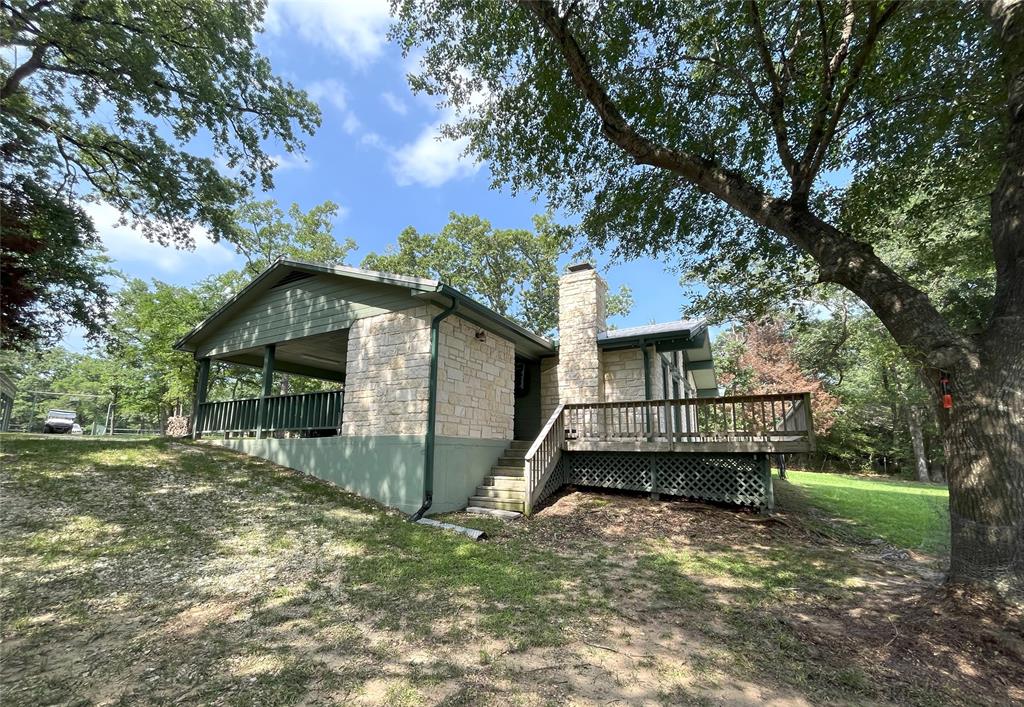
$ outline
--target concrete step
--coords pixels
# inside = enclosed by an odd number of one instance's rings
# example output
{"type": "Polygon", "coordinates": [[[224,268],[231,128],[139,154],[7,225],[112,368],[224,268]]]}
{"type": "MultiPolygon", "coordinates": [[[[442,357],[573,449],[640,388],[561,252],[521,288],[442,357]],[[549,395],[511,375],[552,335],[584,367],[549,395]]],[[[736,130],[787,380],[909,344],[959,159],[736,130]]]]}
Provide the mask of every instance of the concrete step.
{"type": "Polygon", "coordinates": [[[515,489],[501,488],[490,486],[478,486],[476,489],[476,495],[480,497],[501,498],[511,500],[525,500],[525,491],[515,489]]]}
{"type": "Polygon", "coordinates": [[[497,476],[520,477],[524,476],[524,467],[522,466],[517,467],[513,466],[495,465],[490,471],[491,475],[497,476]]]}
{"type": "Polygon", "coordinates": [[[496,461],[496,466],[515,468],[525,468],[525,459],[522,457],[503,455],[496,461]]]}
{"type": "Polygon", "coordinates": [[[512,511],[492,508],[488,508],[477,506],[470,506],[465,509],[466,513],[482,515],[499,518],[505,520],[510,520],[521,517],[523,513],[512,511]]]}
{"type": "Polygon", "coordinates": [[[491,487],[525,491],[525,479],[522,477],[495,475],[497,476],[488,476],[484,478],[482,485],[491,487]]]}
{"type": "Polygon", "coordinates": [[[507,449],[510,451],[520,451],[525,454],[533,444],[533,440],[514,440],[509,445],[507,449]]]}
{"type": "Polygon", "coordinates": [[[524,505],[523,501],[512,501],[476,496],[471,496],[469,499],[470,506],[498,509],[510,511],[515,511],[520,513],[524,512],[524,505]]]}

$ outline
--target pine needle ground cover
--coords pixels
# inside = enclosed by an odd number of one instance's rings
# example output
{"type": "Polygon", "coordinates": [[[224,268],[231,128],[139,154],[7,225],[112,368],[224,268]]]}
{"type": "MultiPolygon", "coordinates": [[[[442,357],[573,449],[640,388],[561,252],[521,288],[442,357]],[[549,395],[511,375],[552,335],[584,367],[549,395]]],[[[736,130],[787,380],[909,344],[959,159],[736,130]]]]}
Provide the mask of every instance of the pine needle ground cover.
{"type": "Polygon", "coordinates": [[[484,528],[491,538],[482,543],[409,523],[400,515],[302,474],[217,448],[162,440],[111,441],[100,439],[3,435],[0,485],[0,701],[4,704],[510,704],[608,704],[808,703],[997,704],[1024,699],[1019,616],[1011,611],[954,602],[937,589],[939,556],[886,557],[876,545],[832,531],[799,489],[780,487],[778,514],[770,520],[732,510],[631,495],[567,490],[532,519],[506,523],[456,514],[447,519],[484,528]]]}

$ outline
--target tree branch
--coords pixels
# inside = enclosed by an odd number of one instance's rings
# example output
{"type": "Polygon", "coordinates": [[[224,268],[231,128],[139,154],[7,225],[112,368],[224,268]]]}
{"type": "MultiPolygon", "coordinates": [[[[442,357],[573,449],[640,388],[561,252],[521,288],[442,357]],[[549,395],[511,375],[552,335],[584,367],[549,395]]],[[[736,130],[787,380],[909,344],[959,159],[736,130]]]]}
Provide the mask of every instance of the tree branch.
{"type": "MultiPolygon", "coordinates": [[[[901,0],[893,0],[880,16],[873,17],[860,52],[851,65],[848,77],[827,122],[815,140],[809,140],[807,147],[810,151],[813,145],[813,157],[806,168],[804,189],[809,190],[812,182],[819,172],[835,133],[836,127],[858,82],[881,32],[885,25],[893,16],[901,4],[901,0]]],[[[834,56],[833,62],[836,72],[841,64],[836,64],[834,56]]],[[[852,25],[852,18],[847,24],[852,25]]],[[[844,34],[848,30],[844,27],[844,34]]]]}
{"type": "Polygon", "coordinates": [[[42,43],[35,46],[29,58],[22,64],[13,70],[0,89],[0,103],[4,102],[19,89],[22,82],[42,67],[44,58],[50,44],[42,43]]]}
{"type": "Polygon", "coordinates": [[[838,283],[855,293],[873,310],[909,356],[928,365],[947,367],[974,353],[973,344],[952,330],[925,295],[905,281],[875,255],[872,249],[811,213],[806,205],[771,197],[736,172],[723,168],[713,160],[653,143],[637,132],[623,116],[603,85],[595,76],[586,55],[552,3],[541,0],[520,0],[547,33],[564,60],[571,76],[599,118],[605,138],[631,156],[637,163],[667,170],[679,175],[701,191],[716,197],[755,222],[781,235],[794,245],[812,256],[820,268],[820,281],[838,283]]]}
{"type": "Polygon", "coordinates": [[[789,144],[788,133],[785,118],[785,106],[783,92],[766,39],[756,0],[747,0],[748,20],[754,36],[754,41],[764,70],[769,82],[771,96],[766,106],[775,136],[780,159],[791,179],[795,179],[798,173],[798,166],[793,157],[789,144]]]}

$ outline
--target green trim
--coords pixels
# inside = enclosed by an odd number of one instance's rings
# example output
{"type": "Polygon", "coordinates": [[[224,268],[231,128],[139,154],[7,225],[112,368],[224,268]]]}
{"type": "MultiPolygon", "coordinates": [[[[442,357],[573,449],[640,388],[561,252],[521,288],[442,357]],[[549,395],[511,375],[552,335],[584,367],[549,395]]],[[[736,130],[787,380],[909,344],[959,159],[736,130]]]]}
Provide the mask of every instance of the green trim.
{"type": "Polygon", "coordinates": [[[693,346],[691,342],[695,341],[701,334],[706,332],[706,325],[702,322],[693,328],[659,333],[657,332],[632,335],[622,335],[616,336],[614,331],[607,332],[603,337],[599,337],[597,341],[599,348],[610,350],[628,348],[638,348],[645,342],[649,344],[656,344],[659,351],[676,350],[670,347],[677,345],[681,348],[700,348],[693,346]]]}
{"type": "MultiPolygon", "coordinates": [[[[324,380],[345,383],[346,373],[294,363],[278,359],[275,355],[274,371],[288,373],[324,380]]],[[[249,354],[242,356],[233,355],[222,357],[217,357],[215,360],[225,363],[258,369],[262,369],[262,357],[254,354],[249,354]]]]}
{"type": "Polygon", "coordinates": [[[440,323],[455,311],[458,302],[453,298],[450,306],[432,318],[430,335],[431,340],[429,378],[428,391],[428,410],[427,427],[425,436],[423,474],[423,504],[419,510],[411,516],[411,520],[418,520],[431,507],[433,496],[434,457],[436,426],[437,378],[438,373],[439,343],[439,335],[440,323]]]}
{"type": "Polygon", "coordinates": [[[719,393],[718,388],[697,388],[696,392],[697,396],[703,398],[714,397],[718,397],[719,393]]]}
{"type": "Polygon", "coordinates": [[[707,370],[714,371],[715,369],[714,362],[710,360],[700,360],[698,361],[692,361],[687,364],[687,369],[691,371],[696,371],[700,370],[707,371],[707,370]]]}
{"type": "Polygon", "coordinates": [[[196,374],[196,378],[192,420],[193,426],[193,438],[198,438],[200,434],[199,430],[201,429],[202,404],[206,402],[208,383],[211,361],[209,358],[203,358],[198,360],[198,364],[196,374]]]}

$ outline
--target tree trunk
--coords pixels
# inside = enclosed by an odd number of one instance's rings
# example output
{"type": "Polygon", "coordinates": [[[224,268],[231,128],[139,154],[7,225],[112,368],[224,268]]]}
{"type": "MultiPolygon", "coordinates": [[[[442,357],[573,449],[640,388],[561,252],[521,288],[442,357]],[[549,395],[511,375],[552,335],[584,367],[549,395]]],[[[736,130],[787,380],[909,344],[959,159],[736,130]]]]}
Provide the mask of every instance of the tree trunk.
{"type": "Polygon", "coordinates": [[[911,403],[907,403],[905,407],[908,431],[910,436],[913,453],[917,479],[922,482],[930,482],[927,458],[920,418],[920,411],[911,403]]]}
{"type": "Polygon", "coordinates": [[[951,542],[951,565],[948,579],[951,583],[988,585],[1007,595],[1024,596],[1024,353],[1022,344],[1008,339],[1000,343],[997,355],[983,355],[980,360],[951,371],[953,408],[939,410],[940,427],[943,431],[950,504],[951,542]]]}

